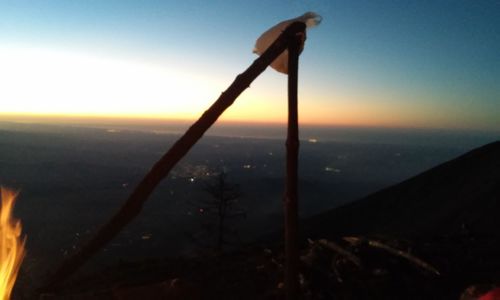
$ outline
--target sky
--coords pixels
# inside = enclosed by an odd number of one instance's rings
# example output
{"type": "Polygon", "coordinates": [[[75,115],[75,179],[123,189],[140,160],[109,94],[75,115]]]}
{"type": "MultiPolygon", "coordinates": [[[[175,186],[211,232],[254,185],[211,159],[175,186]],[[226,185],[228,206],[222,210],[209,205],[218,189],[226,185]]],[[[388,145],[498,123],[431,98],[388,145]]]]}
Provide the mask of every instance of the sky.
{"type": "MultiPolygon", "coordinates": [[[[305,48],[300,58],[299,77],[299,117],[302,124],[391,127],[476,129],[498,131],[500,127],[500,1],[461,1],[463,0],[416,1],[336,1],[332,0],[224,1],[140,1],[72,0],[50,1],[0,0],[0,117],[13,116],[120,117],[194,120],[258,57],[252,51],[256,39],[266,30],[281,21],[299,16],[308,11],[314,11],[324,18],[320,25],[309,30],[305,48]]],[[[222,116],[222,121],[285,123],[287,111],[287,76],[268,68],[237,100],[222,116]]]]}

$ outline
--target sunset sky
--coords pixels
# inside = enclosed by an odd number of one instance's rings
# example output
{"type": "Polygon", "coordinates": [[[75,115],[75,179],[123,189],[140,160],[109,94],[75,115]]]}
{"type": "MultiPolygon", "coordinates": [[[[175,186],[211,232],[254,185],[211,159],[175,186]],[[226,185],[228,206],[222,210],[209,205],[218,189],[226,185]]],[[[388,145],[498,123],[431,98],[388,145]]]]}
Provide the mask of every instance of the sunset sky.
{"type": "MultiPolygon", "coordinates": [[[[252,52],[255,41],[261,33],[280,21],[313,11],[323,16],[323,23],[309,31],[305,49],[300,58],[299,85],[300,121],[306,124],[406,127],[431,127],[500,130],[500,2],[448,0],[436,1],[334,1],[330,0],[274,1],[159,1],[96,0],[78,1],[12,1],[0,0],[0,118],[10,115],[89,116],[176,119],[195,119],[226,89],[236,76],[247,68],[257,57],[252,52]]],[[[286,76],[268,68],[222,117],[227,121],[286,122],[286,76]]]]}

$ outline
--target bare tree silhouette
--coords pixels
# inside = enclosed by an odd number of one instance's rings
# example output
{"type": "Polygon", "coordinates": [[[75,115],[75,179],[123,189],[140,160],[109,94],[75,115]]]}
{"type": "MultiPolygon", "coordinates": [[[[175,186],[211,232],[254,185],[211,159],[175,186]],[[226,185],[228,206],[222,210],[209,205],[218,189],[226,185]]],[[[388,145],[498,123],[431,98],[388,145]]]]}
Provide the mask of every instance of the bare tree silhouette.
{"type": "Polygon", "coordinates": [[[201,237],[204,241],[208,239],[218,255],[224,252],[224,246],[230,244],[229,235],[236,233],[233,221],[237,218],[246,217],[246,212],[238,205],[238,201],[241,195],[239,185],[228,182],[226,171],[221,171],[205,183],[204,189],[210,196],[197,199],[194,204],[199,213],[203,218],[201,237]]]}

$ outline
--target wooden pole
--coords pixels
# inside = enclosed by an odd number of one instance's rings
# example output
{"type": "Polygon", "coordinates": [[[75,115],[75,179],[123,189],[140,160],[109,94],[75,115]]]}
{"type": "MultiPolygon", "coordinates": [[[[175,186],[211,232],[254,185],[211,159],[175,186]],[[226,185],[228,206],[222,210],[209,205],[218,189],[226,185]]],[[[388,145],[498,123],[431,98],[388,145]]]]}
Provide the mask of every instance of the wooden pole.
{"type": "Polygon", "coordinates": [[[286,177],[284,203],[285,229],[285,294],[287,300],[298,300],[299,292],[298,269],[299,261],[298,232],[298,157],[299,146],[298,125],[298,63],[301,45],[305,36],[303,31],[302,36],[298,34],[291,39],[288,50],[288,125],[286,147],[286,177]]]}
{"type": "Polygon", "coordinates": [[[296,22],[291,24],[261,56],[252,63],[249,68],[235,78],[233,82],[212,105],[185,133],[152,168],[141,181],[118,212],[104,225],[100,229],[93,238],[73,255],[64,261],[41,290],[51,291],[71,275],[99,250],[110,241],[129,223],[139,214],[144,204],[160,181],[168,175],[170,171],[177,163],[205,133],[218,118],[253,81],[257,77],[288,47],[290,39],[294,37],[299,33],[305,31],[305,24],[301,22],[296,22]]]}

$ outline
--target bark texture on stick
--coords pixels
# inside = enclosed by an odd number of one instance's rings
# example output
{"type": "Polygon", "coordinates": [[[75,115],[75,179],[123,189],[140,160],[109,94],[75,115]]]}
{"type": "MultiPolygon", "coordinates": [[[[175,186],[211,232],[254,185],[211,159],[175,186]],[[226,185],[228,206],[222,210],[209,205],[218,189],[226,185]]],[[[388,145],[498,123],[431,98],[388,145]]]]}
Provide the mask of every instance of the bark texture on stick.
{"type": "Polygon", "coordinates": [[[298,267],[299,261],[298,232],[298,158],[299,147],[298,124],[298,63],[300,50],[303,38],[305,38],[305,33],[295,35],[291,40],[288,49],[288,125],[286,147],[286,182],[284,199],[285,231],[285,292],[287,300],[293,300],[298,299],[299,295],[298,267]]]}
{"type": "Polygon", "coordinates": [[[71,275],[99,250],[110,241],[129,223],[139,214],[144,204],[160,181],[167,176],[170,171],[177,163],[203,135],[219,117],[252,82],[257,77],[266,69],[268,65],[288,47],[290,39],[305,30],[305,25],[299,21],[290,25],[264,53],[251,64],[249,68],[239,75],[235,79],[229,87],[212,105],[186,132],[151,169],[134,190],[123,206],[96,234],[91,240],[72,256],[64,261],[47,283],[43,290],[51,290],[71,275]]]}

